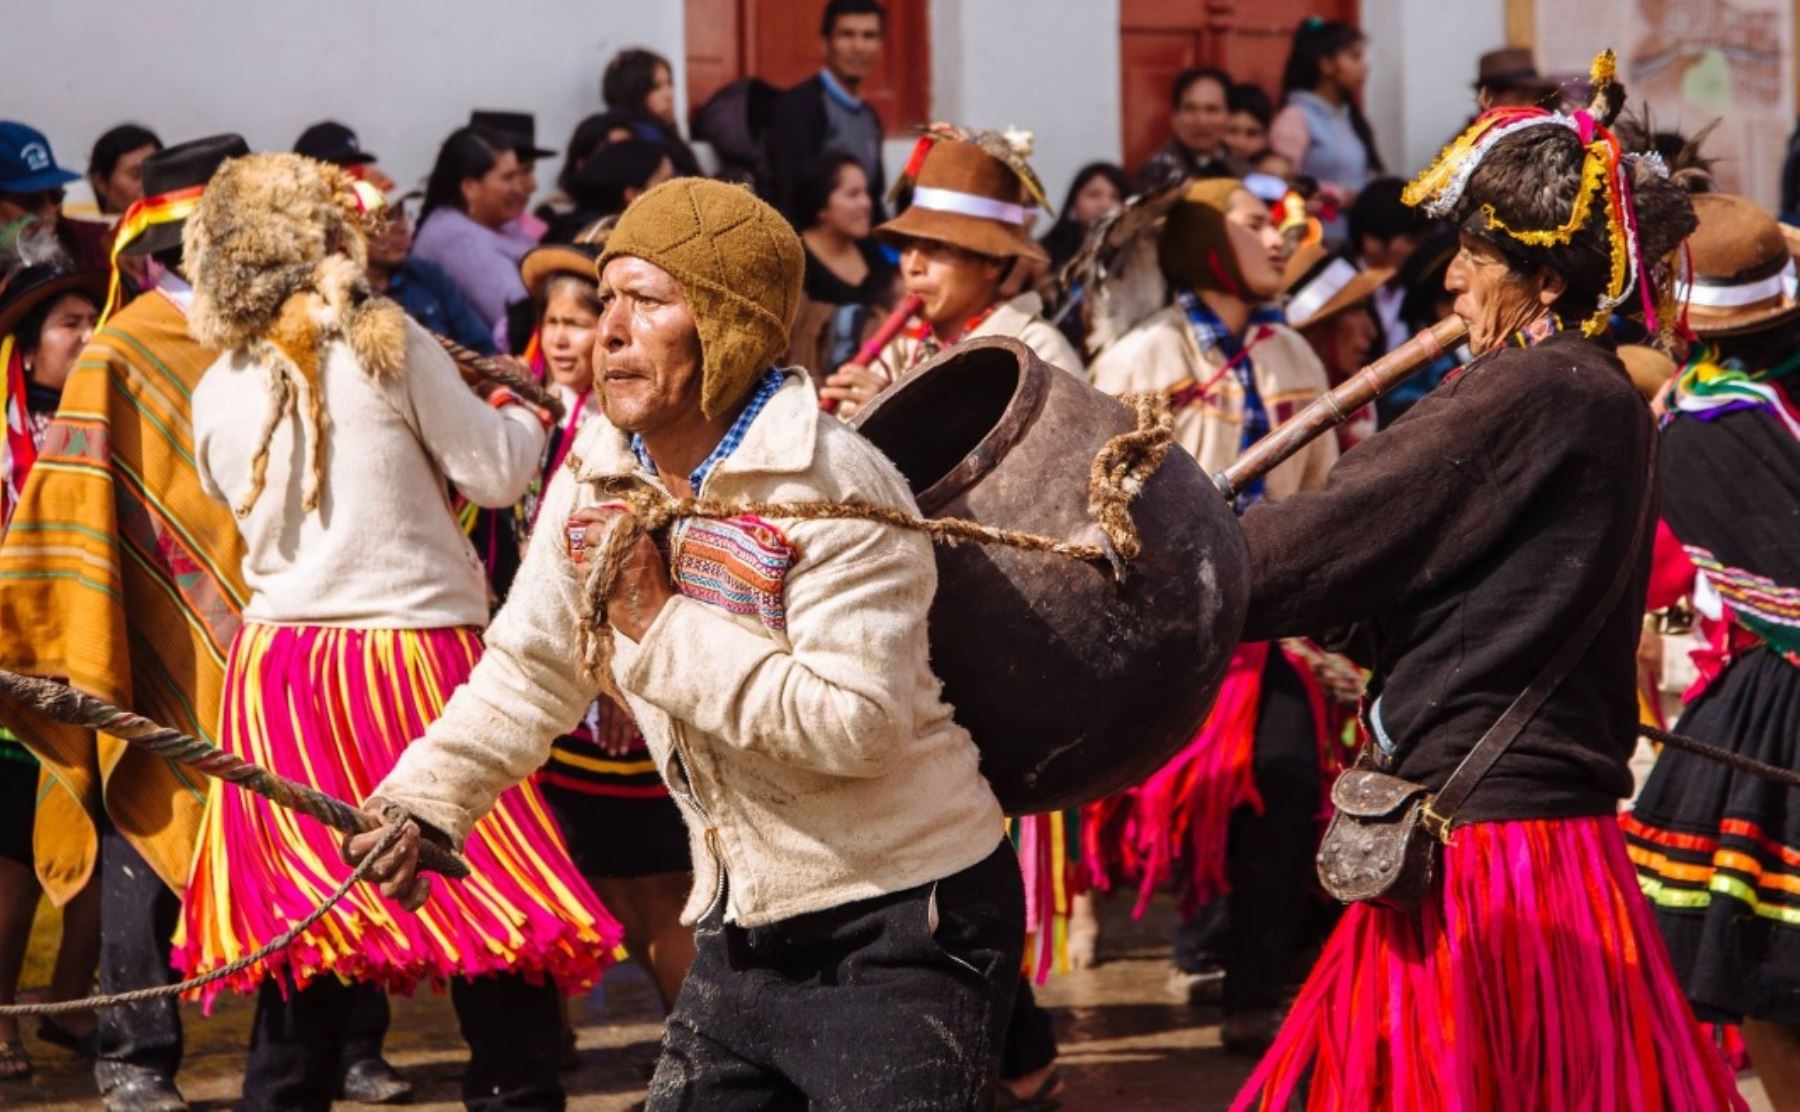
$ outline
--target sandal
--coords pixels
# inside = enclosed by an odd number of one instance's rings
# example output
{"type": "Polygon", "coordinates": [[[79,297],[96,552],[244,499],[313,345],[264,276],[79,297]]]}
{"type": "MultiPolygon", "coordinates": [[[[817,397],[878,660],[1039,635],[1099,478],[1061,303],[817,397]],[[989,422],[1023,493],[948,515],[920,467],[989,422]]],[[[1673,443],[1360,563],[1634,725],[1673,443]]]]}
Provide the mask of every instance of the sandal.
{"type": "Polygon", "coordinates": [[[1063,1086],[1063,1078],[1059,1070],[1052,1068],[1037,1088],[1027,1096],[1019,1096],[1003,1083],[995,1086],[992,1107],[997,1112],[1056,1112],[1061,1106],[1061,1090],[1063,1086]]]}
{"type": "Polygon", "coordinates": [[[47,1016],[40,1020],[36,1035],[39,1040],[62,1048],[82,1059],[91,1061],[97,1058],[98,1030],[79,1036],[74,1034],[47,1016]]]}
{"type": "Polygon", "coordinates": [[[22,1042],[16,1041],[0,1042],[0,1081],[24,1081],[32,1075],[33,1069],[32,1061],[22,1042]]]}

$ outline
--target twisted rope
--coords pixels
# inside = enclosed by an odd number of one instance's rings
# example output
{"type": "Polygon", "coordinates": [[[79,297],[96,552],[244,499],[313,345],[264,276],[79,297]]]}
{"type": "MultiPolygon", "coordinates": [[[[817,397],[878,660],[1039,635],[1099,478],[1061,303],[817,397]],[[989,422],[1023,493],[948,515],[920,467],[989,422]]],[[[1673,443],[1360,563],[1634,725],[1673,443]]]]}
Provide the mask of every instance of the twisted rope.
{"type": "Polygon", "coordinates": [[[1122,574],[1121,560],[1135,559],[1143,545],[1129,509],[1172,448],[1172,418],[1165,398],[1159,393],[1131,394],[1122,400],[1135,411],[1135,427],[1106,441],[1090,466],[1088,508],[1106,541],[1102,544],[1083,543],[956,518],[933,518],[857,500],[796,502],[728,502],[712,499],[679,499],[632,479],[608,479],[599,484],[604,499],[623,504],[630,514],[630,525],[612,528],[588,573],[579,609],[581,647],[585,667],[602,682],[609,680],[613,630],[605,618],[606,601],[615,589],[628,555],[640,537],[658,532],[680,519],[725,519],[748,515],[770,519],[867,521],[924,534],[936,543],[995,545],[1111,566],[1116,576],[1122,574]]]}
{"type": "MultiPolygon", "coordinates": [[[[278,775],[201,740],[163,726],[56,681],[0,670],[0,693],[56,721],[116,737],[155,755],[233,784],[347,834],[365,833],[382,826],[372,815],[312,787],[278,775]]],[[[468,875],[467,865],[456,856],[427,841],[421,845],[421,866],[459,880],[468,875]]]]}
{"type": "Polygon", "coordinates": [[[564,418],[566,411],[561,398],[533,377],[524,363],[512,357],[483,355],[447,337],[433,333],[433,337],[452,359],[465,379],[472,384],[491,382],[506,387],[519,397],[550,413],[557,422],[564,418]]]}
{"type": "Polygon", "coordinates": [[[1800,788],[1800,773],[1768,764],[1723,748],[1647,725],[1640,725],[1637,732],[1646,738],[1685,752],[1724,764],[1741,772],[1794,788],[1800,788]]]}
{"type": "Polygon", "coordinates": [[[201,988],[244,971],[287,947],[339,903],[356,884],[364,880],[376,861],[397,843],[404,830],[403,825],[388,826],[377,845],[334,890],[326,899],[277,937],[252,953],[199,976],[176,983],[66,1001],[0,1006],[0,1018],[47,1016],[125,1006],[178,995],[201,988]]]}

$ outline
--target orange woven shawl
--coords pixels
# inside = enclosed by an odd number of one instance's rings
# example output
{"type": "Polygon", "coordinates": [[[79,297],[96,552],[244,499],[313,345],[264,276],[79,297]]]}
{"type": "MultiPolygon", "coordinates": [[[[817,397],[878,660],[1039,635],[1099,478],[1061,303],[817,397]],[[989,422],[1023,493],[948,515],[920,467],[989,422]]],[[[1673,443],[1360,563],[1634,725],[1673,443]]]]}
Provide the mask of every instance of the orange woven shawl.
{"type": "MultiPolygon", "coordinates": [[[[215,742],[226,658],[247,593],[241,578],[242,544],[228,509],[202,492],[194,465],[190,394],[217,354],[189,338],[184,315],[168,298],[152,291],[115,315],[81,355],[0,550],[0,668],[62,678],[90,694],[206,740],[215,742]]],[[[53,900],[62,904],[86,883],[97,857],[96,813],[102,800],[112,820],[167,883],[179,890],[186,880],[206,791],[198,776],[109,736],[64,727],[0,700],[0,717],[43,762],[48,786],[40,802],[35,833],[38,873],[53,900]]]]}

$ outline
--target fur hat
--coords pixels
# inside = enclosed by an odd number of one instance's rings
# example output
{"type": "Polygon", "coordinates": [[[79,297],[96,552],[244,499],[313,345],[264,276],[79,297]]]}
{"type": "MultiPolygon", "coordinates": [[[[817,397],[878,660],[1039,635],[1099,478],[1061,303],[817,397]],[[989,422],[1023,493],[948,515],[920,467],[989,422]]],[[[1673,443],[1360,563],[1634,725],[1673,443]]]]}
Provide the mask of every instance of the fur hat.
{"type": "Polygon", "coordinates": [[[405,361],[405,314],[394,302],[372,296],[366,281],[366,212],[380,203],[378,195],[337,166],[292,153],[260,153],[229,160],[220,167],[183,231],[184,267],[196,290],[188,322],[190,334],[201,344],[244,355],[268,367],[273,375],[271,407],[255,462],[252,485],[236,512],[245,516],[261,492],[270,441],[281,417],[294,402],[295,377],[309,385],[310,412],[299,417],[303,426],[310,424],[311,477],[303,498],[305,510],[317,509],[323,483],[326,428],[318,376],[321,347],[337,339],[350,345],[365,373],[378,378],[399,373],[405,361]]]}
{"type": "Polygon", "coordinates": [[[743,186],[692,177],[666,181],[633,200],[608,237],[597,268],[622,255],[643,259],[666,271],[681,284],[696,323],[702,350],[701,411],[711,419],[729,411],[787,348],[789,331],[798,310],[805,267],[803,247],[789,222],[743,186]]]}
{"type": "Polygon", "coordinates": [[[1550,270],[1567,281],[1556,311],[1591,335],[1604,330],[1612,312],[1631,314],[1649,305],[1646,323],[1663,332],[1674,328],[1667,258],[1694,227],[1693,208],[1684,190],[1671,180],[1660,156],[1627,154],[1609,129],[1626,101],[1611,50],[1595,58],[1591,74],[1592,96],[1587,107],[1568,114],[1536,108],[1503,108],[1486,110],[1404,191],[1403,200],[1456,223],[1461,231],[1494,246],[1517,271],[1550,270]]]}

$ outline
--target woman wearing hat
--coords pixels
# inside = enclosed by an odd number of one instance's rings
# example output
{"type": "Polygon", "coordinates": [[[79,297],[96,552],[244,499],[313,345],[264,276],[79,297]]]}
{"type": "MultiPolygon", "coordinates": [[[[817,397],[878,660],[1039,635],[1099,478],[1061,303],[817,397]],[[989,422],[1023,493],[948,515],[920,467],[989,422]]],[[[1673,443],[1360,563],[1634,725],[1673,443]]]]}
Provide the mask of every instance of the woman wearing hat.
{"type": "Polygon", "coordinates": [[[838,403],[838,414],[847,418],[900,377],[959,341],[986,336],[1007,336],[1018,339],[1049,364],[1080,375],[1084,368],[1081,358],[1058,329],[1041,316],[1042,300],[1032,291],[1005,300],[1001,290],[1012,268],[1022,259],[1047,264],[1048,254],[1028,233],[1028,205],[1046,206],[1035,175],[1025,161],[1030,137],[940,127],[922,137],[894,194],[911,196],[906,211],[876,228],[875,236],[901,252],[900,271],[905,292],[921,299],[917,318],[879,353],[873,365],[846,364],[827,380],[821,396],[838,403]]]}
{"type": "MultiPolygon", "coordinates": [[[[651,974],[667,1011],[694,957],[693,932],[679,921],[693,878],[685,827],[637,727],[622,705],[604,693],[589,707],[580,724],[556,740],[537,779],[562,828],[576,865],[623,927],[626,948],[651,974]]],[[[527,498],[528,515],[534,520],[543,489],[565,464],[574,443],[589,420],[604,420],[594,379],[595,338],[601,311],[596,264],[609,231],[602,227],[584,234],[580,243],[536,248],[521,261],[522,280],[539,310],[538,337],[547,376],[563,402],[568,416],[549,433],[539,484],[527,498]]]]}
{"type": "MultiPolygon", "coordinates": [[[[1347,259],[1315,245],[1297,251],[1288,268],[1295,277],[1289,284],[1284,303],[1289,325],[1307,341],[1323,366],[1332,387],[1342,383],[1383,352],[1383,329],[1372,300],[1395,273],[1389,268],[1358,269],[1347,259]]],[[[1376,409],[1371,403],[1358,410],[1334,429],[1340,450],[1346,451],[1376,432],[1376,409]]]]}
{"type": "MultiPolygon", "coordinates": [[[[342,799],[362,799],[445,705],[482,656],[489,587],[441,492],[449,483],[480,505],[513,505],[538,469],[548,420],[499,390],[483,401],[468,390],[438,343],[391,301],[370,296],[365,282],[367,221],[354,180],[340,168],[292,154],[253,154],[227,162],[213,178],[183,234],[195,290],[189,331],[221,354],[193,392],[194,461],[206,493],[232,509],[247,549],[242,564],[248,599],[229,654],[219,729],[221,746],[342,799]]],[[[472,1056],[462,1084],[471,1107],[560,1107],[558,991],[584,988],[603,970],[620,931],[577,872],[535,786],[509,791],[465,847],[472,875],[437,890],[417,915],[398,915],[365,893],[346,899],[287,950],[211,986],[258,995],[245,1087],[245,1108],[324,1108],[331,1100],[356,981],[404,991],[421,981],[447,982],[472,1056]]],[[[348,873],[332,832],[214,782],[186,889],[173,962],[191,975],[215,969],[265,943],[306,913],[348,873]]]]}
{"type": "Polygon", "coordinates": [[[1485,112],[1407,191],[1407,200],[1457,224],[1462,241],[1446,278],[1477,359],[1339,462],[1324,489],[1252,508],[1243,518],[1253,586],[1245,637],[1265,638],[1352,628],[1372,670],[1365,716],[1372,743],[1335,797],[1341,804],[1321,848],[1321,878],[1350,902],[1275,1040],[1234,1107],[1453,1108],[1743,1108],[1729,1072],[1685,1002],[1626,853],[1616,807],[1631,790],[1637,714],[1635,659],[1650,554],[1655,430],[1649,410],[1600,336],[1614,313],[1643,311],[1653,332],[1662,325],[1657,285],[1694,220],[1689,199],[1652,161],[1625,156],[1607,128],[1624,97],[1608,52],[1594,64],[1595,103],[1569,115],[1522,107],[1485,112]],[[1429,875],[1400,866],[1397,846],[1358,818],[1377,814],[1412,830],[1429,875]],[[1374,871],[1386,859],[1409,881],[1396,889],[1374,871]]]}
{"type": "MultiPolygon", "coordinates": [[[[1136,882],[1143,902],[1160,887],[1175,886],[1188,917],[1229,890],[1232,902],[1219,954],[1226,1011],[1223,1041],[1232,1053],[1258,1053],[1272,1037],[1306,895],[1305,877],[1319,812],[1323,721],[1312,708],[1321,701],[1306,662],[1265,641],[1240,647],[1233,659],[1223,696],[1188,747],[1139,787],[1090,807],[1084,827],[1084,857],[1103,884],[1136,882]]],[[[1171,404],[1176,441],[1210,473],[1229,465],[1243,449],[1328,389],[1325,372],[1304,340],[1287,327],[1270,301],[1282,285],[1276,258],[1283,243],[1266,206],[1236,179],[1202,179],[1177,188],[1160,223],[1146,223],[1155,251],[1121,247],[1119,271],[1097,291],[1097,305],[1121,312],[1132,301],[1160,306],[1099,352],[1093,363],[1094,383],[1107,393],[1161,392],[1171,404]]],[[[1322,436],[1246,494],[1244,503],[1318,487],[1338,455],[1334,440],[1322,436]]],[[[1217,977],[1211,963],[1177,957],[1182,974],[1217,977]]]]}
{"type": "MultiPolygon", "coordinates": [[[[59,403],[63,383],[92,334],[107,289],[105,272],[72,270],[60,257],[18,270],[0,289],[0,533],[2,536],[59,403]]],[[[0,726],[0,1004],[12,1004],[40,892],[34,869],[33,834],[39,776],[38,763],[8,730],[0,726]]],[[[64,909],[63,928],[49,999],[75,999],[89,994],[98,955],[99,884],[91,883],[64,909]]],[[[39,1038],[92,1054],[92,1013],[40,1021],[39,1038]]],[[[0,1081],[26,1079],[33,1067],[22,1043],[17,1019],[0,1019],[0,1081]]],[[[39,225],[53,243],[54,227],[45,220],[39,225]]],[[[36,238],[28,230],[21,237],[26,243],[36,238]]]]}
{"type": "MultiPolygon", "coordinates": [[[[1747,199],[1716,193],[1693,198],[1700,225],[1689,241],[1693,272],[1686,294],[1690,324],[1698,338],[1667,400],[1660,449],[1663,519],[1699,575],[1691,591],[1711,644],[1694,655],[1699,674],[1676,731],[1784,769],[1800,768],[1800,529],[1800,304],[1795,295],[1795,265],[1775,218],[1747,199]]],[[[1800,807],[1793,790],[1695,755],[1665,748],[1624,824],[1633,861],[1687,996],[1702,1020],[1742,1025],[1746,1044],[1774,1108],[1800,1107],[1800,807]]]]}

